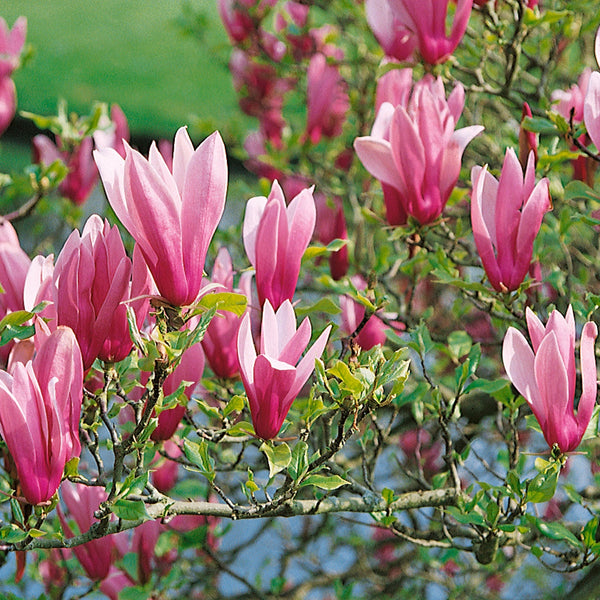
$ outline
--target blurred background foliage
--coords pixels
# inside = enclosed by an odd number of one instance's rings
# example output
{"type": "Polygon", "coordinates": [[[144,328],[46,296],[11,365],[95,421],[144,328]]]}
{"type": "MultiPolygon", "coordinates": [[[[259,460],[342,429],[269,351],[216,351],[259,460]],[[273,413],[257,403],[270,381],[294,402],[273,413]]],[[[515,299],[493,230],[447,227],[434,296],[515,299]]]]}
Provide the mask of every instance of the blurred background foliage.
{"type": "MultiPolygon", "coordinates": [[[[66,100],[71,111],[86,115],[95,101],[119,104],[127,116],[134,141],[144,146],[144,141],[161,137],[171,139],[175,130],[184,123],[196,123],[201,133],[223,125],[235,113],[239,113],[227,66],[230,47],[218,16],[215,2],[204,0],[153,2],[145,0],[104,0],[100,3],[65,0],[22,0],[2,3],[2,15],[10,26],[21,14],[28,17],[27,45],[31,48],[29,59],[14,77],[18,92],[18,110],[40,114],[55,114],[58,98],[66,100]]],[[[25,129],[33,128],[30,122],[18,116],[3,139],[0,154],[0,166],[4,171],[17,168],[30,162],[30,149],[17,141],[25,129]]]]}

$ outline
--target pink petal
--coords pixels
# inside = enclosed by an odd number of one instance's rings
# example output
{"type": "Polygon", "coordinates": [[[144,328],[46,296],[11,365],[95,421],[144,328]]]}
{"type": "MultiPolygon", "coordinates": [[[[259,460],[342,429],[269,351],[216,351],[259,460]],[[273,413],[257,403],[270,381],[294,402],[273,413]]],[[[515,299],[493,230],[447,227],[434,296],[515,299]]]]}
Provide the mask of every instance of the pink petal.
{"type": "Polygon", "coordinates": [[[207,250],[223,213],[225,204],[228,177],[227,160],[224,144],[218,132],[214,132],[197,149],[190,160],[186,170],[181,213],[182,246],[186,276],[196,282],[199,291],[207,250]]]}
{"type": "Polygon", "coordinates": [[[391,144],[387,141],[368,136],[356,138],[354,142],[354,148],[360,160],[367,171],[375,178],[401,191],[405,191],[406,187],[395,163],[392,156],[391,144]]]}
{"type": "Polygon", "coordinates": [[[247,203],[243,226],[243,238],[245,250],[251,265],[256,269],[256,238],[259,225],[267,203],[267,197],[252,197],[247,203]]]}
{"type": "Polygon", "coordinates": [[[597,376],[595,352],[595,342],[598,332],[597,327],[594,322],[589,322],[584,325],[581,336],[580,349],[580,354],[582,378],[582,392],[578,406],[576,418],[578,426],[578,433],[581,439],[589,423],[596,403],[597,389],[597,376]]]}
{"type": "Polygon", "coordinates": [[[600,72],[593,72],[590,77],[584,105],[584,122],[589,135],[596,148],[600,149],[600,72]]]}
{"type": "Polygon", "coordinates": [[[545,425],[540,422],[546,441],[551,445],[558,443],[562,451],[566,451],[565,442],[572,433],[571,429],[574,424],[573,413],[573,398],[569,396],[569,387],[567,371],[559,350],[555,333],[551,331],[542,341],[535,356],[535,375],[547,420],[545,425]]]}
{"type": "Polygon", "coordinates": [[[502,357],[505,370],[509,378],[518,391],[527,401],[543,429],[547,419],[546,407],[542,400],[534,372],[535,356],[529,345],[522,334],[513,327],[509,327],[503,342],[502,357]]]}

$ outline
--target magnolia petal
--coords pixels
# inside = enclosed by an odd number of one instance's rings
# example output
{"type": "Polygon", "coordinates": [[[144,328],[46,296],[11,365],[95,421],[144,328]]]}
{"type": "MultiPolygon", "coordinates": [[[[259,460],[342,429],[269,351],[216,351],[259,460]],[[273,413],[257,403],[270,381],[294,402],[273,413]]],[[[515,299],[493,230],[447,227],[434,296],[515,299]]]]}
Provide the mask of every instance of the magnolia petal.
{"type": "Polygon", "coordinates": [[[182,246],[185,274],[196,296],[200,288],[207,250],[223,214],[226,196],[228,174],[227,159],[224,145],[219,133],[215,132],[205,140],[196,150],[189,161],[185,175],[182,198],[181,218],[182,246]]]}
{"type": "Polygon", "coordinates": [[[595,145],[597,149],[600,149],[600,72],[593,72],[590,77],[584,104],[584,120],[587,131],[592,141],[595,145]]]}
{"type": "Polygon", "coordinates": [[[183,196],[187,168],[194,154],[194,148],[187,131],[187,127],[180,127],[176,133],[173,145],[173,157],[172,164],[173,176],[179,192],[180,196],[183,196]]]}
{"type": "Polygon", "coordinates": [[[285,402],[291,404],[302,388],[313,372],[315,367],[315,360],[321,356],[328,341],[332,326],[330,325],[320,335],[312,346],[306,353],[297,366],[296,371],[296,378],[293,385],[290,389],[286,398],[285,402]]]}
{"type": "Polygon", "coordinates": [[[532,344],[534,352],[537,352],[540,344],[546,332],[546,328],[536,314],[532,311],[530,307],[526,307],[525,315],[529,334],[532,344]]]}
{"type": "Polygon", "coordinates": [[[291,404],[286,405],[283,401],[294,382],[296,374],[296,369],[290,365],[265,356],[261,354],[257,357],[254,367],[254,377],[257,400],[257,405],[252,412],[252,419],[255,431],[260,438],[271,439],[277,435],[286,416],[291,404]]]}
{"type": "Polygon", "coordinates": [[[535,358],[534,353],[522,334],[513,327],[509,327],[503,342],[502,357],[505,370],[510,380],[520,393],[527,401],[543,429],[547,420],[546,408],[542,401],[534,372],[535,358]]]}
{"type": "Polygon", "coordinates": [[[243,226],[243,238],[245,251],[252,266],[256,268],[256,237],[261,219],[268,201],[266,197],[262,196],[252,198],[247,202],[243,226]]]}
{"type": "Polygon", "coordinates": [[[369,136],[356,138],[354,142],[354,148],[360,160],[367,171],[375,178],[401,191],[405,191],[406,187],[395,163],[392,156],[391,146],[389,142],[369,136]]]}
{"type": "Polygon", "coordinates": [[[581,337],[580,348],[580,355],[582,378],[582,392],[579,403],[576,417],[579,439],[583,436],[591,418],[596,403],[597,389],[597,376],[595,352],[595,342],[598,332],[596,324],[592,322],[588,322],[584,326],[581,337]]]}
{"type": "Polygon", "coordinates": [[[495,220],[495,212],[497,181],[487,172],[487,168],[474,167],[472,172],[473,190],[471,202],[471,218],[474,240],[485,271],[494,289],[501,290],[502,274],[499,268],[494,250],[496,243],[495,220]]]}
{"type": "Polygon", "coordinates": [[[569,387],[567,371],[559,350],[555,332],[550,332],[542,341],[535,356],[534,372],[547,418],[545,425],[540,422],[545,439],[550,446],[557,443],[563,452],[570,450],[568,441],[571,434],[574,422],[572,410],[573,399],[569,397],[569,387]]]}
{"type": "Polygon", "coordinates": [[[240,368],[240,373],[247,393],[249,393],[249,389],[253,387],[254,379],[254,364],[257,357],[251,330],[250,316],[248,312],[243,317],[238,331],[237,340],[237,346],[238,360],[240,368]]]}

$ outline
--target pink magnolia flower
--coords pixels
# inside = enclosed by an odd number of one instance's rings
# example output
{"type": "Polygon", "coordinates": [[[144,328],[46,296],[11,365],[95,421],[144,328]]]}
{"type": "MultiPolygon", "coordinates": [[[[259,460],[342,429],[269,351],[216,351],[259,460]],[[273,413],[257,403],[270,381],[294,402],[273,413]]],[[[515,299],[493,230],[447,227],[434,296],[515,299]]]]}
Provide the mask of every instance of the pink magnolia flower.
{"type": "MultiPolygon", "coordinates": [[[[315,238],[324,245],[327,245],[335,239],[348,240],[347,226],[341,199],[337,196],[330,200],[322,193],[315,194],[316,216],[315,238]]],[[[338,280],[345,276],[349,268],[348,246],[346,245],[339,250],[331,253],[329,257],[330,272],[333,279],[338,280]]]]}
{"type": "MultiPolygon", "coordinates": [[[[584,120],[584,105],[590,77],[592,73],[591,69],[585,68],[579,77],[577,84],[572,85],[569,90],[556,90],[552,92],[551,98],[555,105],[555,110],[569,122],[571,119],[571,110],[573,113],[572,118],[574,124],[581,124],[584,120]]],[[[582,155],[572,161],[573,170],[575,179],[583,181],[593,188],[593,181],[596,168],[596,163],[592,158],[582,155]]],[[[579,142],[585,146],[590,145],[590,137],[586,133],[579,137],[579,142]]]]}
{"type": "Polygon", "coordinates": [[[276,180],[272,186],[269,197],[254,197],[248,201],[243,227],[244,246],[248,257],[256,272],[256,285],[261,306],[267,298],[275,309],[279,308],[284,301],[292,299],[297,284],[302,256],[308,246],[314,230],[316,218],[316,211],[312,188],[305,189],[295,196],[287,208],[283,192],[276,180]]]}
{"type": "Polygon", "coordinates": [[[59,327],[44,343],[32,361],[25,363],[15,363],[12,375],[0,370],[0,432],[15,463],[22,493],[28,503],[36,505],[50,500],[59,486],[65,465],[70,459],[79,455],[81,449],[78,436],[83,384],[83,369],[80,351],[73,333],[69,328],[59,327]]]}
{"type": "MultiPolygon", "coordinates": [[[[26,277],[31,261],[25,252],[21,248],[17,233],[9,221],[3,220],[0,224],[0,285],[4,293],[0,294],[0,319],[4,317],[9,313],[24,309],[23,298],[26,277]]],[[[0,360],[5,364],[14,343],[10,343],[0,347],[0,360]]]]}
{"type": "Polygon", "coordinates": [[[79,205],[83,204],[91,194],[97,182],[98,173],[92,157],[93,141],[91,137],[84,138],[77,146],[69,150],[65,149],[64,144],[58,136],[56,145],[49,137],[40,134],[33,137],[33,148],[34,162],[49,165],[58,160],[62,161],[68,169],[68,174],[59,185],[59,191],[66,198],[70,199],[74,204],[79,205]]]}
{"type": "Polygon", "coordinates": [[[168,531],[168,527],[157,520],[149,520],[135,528],[131,545],[131,551],[138,555],[138,582],[142,585],[148,584],[154,572],[158,572],[162,576],[166,575],[171,568],[172,564],[177,558],[177,548],[173,548],[167,553],[159,558],[155,552],[157,542],[159,537],[163,531],[168,531]]]}
{"type": "Polygon", "coordinates": [[[574,123],[579,123],[583,122],[584,116],[584,104],[590,77],[593,71],[589,68],[585,68],[579,77],[577,84],[572,85],[569,90],[554,90],[551,95],[551,101],[555,104],[554,109],[569,122],[571,116],[571,112],[573,109],[573,119],[574,123]]]}
{"type": "Polygon", "coordinates": [[[360,137],[355,140],[354,145],[357,155],[369,173],[382,182],[388,220],[393,226],[406,224],[407,215],[411,215],[422,224],[431,223],[440,215],[458,179],[463,151],[471,140],[484,129],[480,126],[472,126],[454,130],[464,104],[464,90],[459,83],[446,101],[442,80],[428,75],[414,85],[407,106],[400,104],[395,107],[386,101],[381,104],[370,136],[360,137]]]}
{"type": "Polygon", "coordinates": [[[405,23],[399,19],[397,14],[393,11],[389,0],[366,0],[365,5],[366,15],[367,21],[377,40],[387,56],[401,61],[405,61],[411,58],[415,49],[417,41],[412,31],[408,29],[405,23]]]}
{"type": "Polygon", "coordinates": [[[66,567],[65,562],[71,551],[67,549],[52,548],[39,563],[38,567],[40,576],[44,584],[45,589],[51,598],[59,597],[60,593],[64,591],[68,584],[68,571],[66,567]]]}
{"type": "Polygon", "coordinates": [[[194,303],[200,291],[206,253],[224,209],[227,181],[227,163],[224,145],[218,132],[211,135],[195,151],[185,128],[180,128],[175,137],[173,159],[173,173],[169,169],[154,143],[151,147],[148,161],[135,150],[128,148],[124,161],[112,148],[94,152],[109,201],[117,216],[136,241],[153,277],[160,294],[173,305],[180,306],[194,303]]]}
{"type": "Polygon", "coordinates": [[[166,494],[174,487],[178,479],[179,463],[175,460],[169,459],[175,459],[181,456],[182,452],[177,443],[171,440],[166,440],[163,444],[163,448],[165,455],[169,458],[166,458],[157,452],[151,466],[151,475],[152,483],[161,493],[166,494]]]}
{"type": "Polygon", "coordinates": [[[268,300],[264,303],[260,352],[257,356],[252,334],[249,313],[244,316],[238,334],[238,356],[242,381],[247,394],[255,432],[261,439],[272,439],[277,435],[294,400],[314,370],[315,359],[321,356],[327,342],[331,327],[327,327],[300,361],[301,353],[306,349],[311,337],[311,323],[306,317],[297,330],[294,310],[290,301],[286,299],[276,313],[268,300]]]}
{"type": "MultiPolygon", "coordinates": [[[[114,534],[101,538],[95,539],[73,548],[73,551],[89,578],[98,581],[106,578],[115,559],[119,556],[125,554],[127,541],[122,534],[114,534]]],[[[65,482],[61,488],[61,495],[64,503],[68,509],[70,517],[74,519],[78,527],[80,533],[86,533],[97,521],[94,516],[101,503],[107,499],[107,492],[101,487],[65,482]]],[[[74,534],[63,512],[59,509],[59,516],[65,537],[72,538],[74,534]]]]}
{"type": "Polygon", "coordinates": [[[0,17],[0,80],[11,76],[15,69],[19,66],[20,58],[25,42],[27,27],[27,21],[26,17],[22,16],[15,21],[12,30],[9,31],[6,21],[0,17]]]}
{"type": "Polygon", "coordinates": [[[278,0],[218,0],[219,13],[224,26],[232,42],[237,43],[244,42],[257,30],[260,20],[264,17],[267,10],[275,5],[278,0]]]}
{"type": "Polygon", "coordinates": [[[136,585],[135,583],[129,575],[123,571],[113,566],[111,566],[106,577],[102,579],[100,586],[100,591],[104,594],[111,600],[119,600],[119,595],[122,590],[136,585]]]}
{"type": "Polygon", "coordinates": [[[582,391],[576,415],[574,411],[574,400],[576,384],[575,345],[575,323],[572,309],[570,305],[564,318],[556,309],[551,314],[545,327],[530,309],[526,308],[526,319],[533,350],[519,331],[510,326],[503,342],[503,363],[509,378],[522,396],[526,399],[540,426],[550,448],[556,443],[563,454],[575,450],[580,443],[591,418],[595,404],[597,391],[597,378],[594,346],[598,327],[591,321],[583,326],[580,347],[582,382],[582,391]]]}
{"type": "Polygon", "coordinates": [[[446,61],[456,48],[462,39],[466,30],[472,7],[473,0],[457,0],[456,7],[449,36],[446,31],[446,22],[449,0],[389,0],[389,4],[395,18],[415,35],[419,53],[424,61],[429,64],[437,64],[446,61]]]}
{"type": "MultiPolygon", "coordinates": [[[[377,82],[375,110],[377,114],[384,102],[390,103],[393,107],[400,105],[408,109],[409,102],[413,89],[413,71],[411,68],[393,69],[384,74],[377,82]]],[[[459,119],[462,112],[462,106],[458,104],[464,103],[464,90],[458,87],[453,90],[447,102],[453,102],[457,104],[456,112],[456,118],[459,119]]],[[[428,84],[433,92],[439,94],[441,98],[445,99],[445,92],[441,80],[428,78],[416,85],[423,85],[428,84]]]]}
{"type": "Polygon", "coordinates": [[[349,101],[344,82],[340,75],[338,68],[334,65],[328,64],[325,55],[316,52],[311,59],[308,67],[307,78],[307,121],[306,134],[313,144],[317,144],[323,136],[329,138],[334,138],[340,135],[349,106],[349,101]]]}
{"type": "Polygon", "coordinates": [[[524,177],[521,166],[514,151],[508,148],[506,154],[499,182],[487,171],[487,167],[474,167],[472,171],[473,192],[471,206],[471,219],[475,243],[490,283],[495,290],[505,292],[516,290],[524,279],[529,269],[533,252],[533,243],[541,225],[543,215],[551,209],[547,178],[543,179],[535,186],[535,170],[533,153],[530,154],[524,177]]]}
{"type": "Polygon", "coordinates": [[[67,240],[57,259],[53,274],[55,302],[58,324],[70,326],[75,333],[81,347],[85,370],[89,368],[97,357],[108,362],[117,362],[125,358],[133,346],[129,330],[124,302],[138,297],[132,304],[140,327],[148,311],[148,300],[138,298],[150,292],[150,283],[146,267],[140,254],[134,251],[134,263],[127,257],[117,226],[111,227],[97,215],[92,215],[86,223],[81,235],[76,229],[67,240]]]}
{"type": "MultiPolygon", "coordinates": [[[[207,360],[212,370],[217,377],[228,379],[238,374],[239,370],[236,349],[237,334],[241,320],[238,316],[230,312],[223,311],[215,316],[210,323],[202,341],[202,345],[207,360]]],[[[213,284],[220,284],[221,288],[217,288],[217,292],[236,292],[244,294],[250,305],[251,299],[251,272],[243,273],[240,279],[240,290],[233,290],[233,267],[230,255],[226,248],[222,247],[217,254],[210,279],[213,284]]]]}

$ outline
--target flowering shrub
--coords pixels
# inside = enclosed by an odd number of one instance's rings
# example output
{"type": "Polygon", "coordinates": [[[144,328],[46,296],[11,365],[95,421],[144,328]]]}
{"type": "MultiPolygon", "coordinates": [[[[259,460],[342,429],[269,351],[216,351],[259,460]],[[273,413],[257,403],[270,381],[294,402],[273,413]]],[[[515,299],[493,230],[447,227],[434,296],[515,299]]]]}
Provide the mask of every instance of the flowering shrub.
{"type": "MultiPolygon", "coordinates": [[[[417,1],[413,0],[218,0],[218,8],[231,48],[228,64],[241,110],[257,124],[239,140],[223,122],[222,133],[179,128],[172,143],[162,139],[141,153],[119,106],[94,105],[89,116],[68,116],[62,103],[56,116],[23,115],[54,135],[33,138],[36,163],[22,174],[2,175],[0,185],[8,203],[0,224],[0,450],[2,454],[0,550],[10,594],[38,595],[43,585],[47,597],[170,598],[482,598],[543,596],[550,572],[569,573],[562,586],[600,596],[586,572],[599,556],[600,499],[596,342],[600,301],[596,166],[600,156],[600,37],[592,0],[417,1]],[[20,244],[47,206],[60,207],[69,236],[46,236],[45,253],[30,258],[20,244]],[[243,156],[254,188],[239,205],[240,223],[218,227],[226,205],[239,203],[239,181],[227,155],[243,156]],[[114,212],[80,222],[81,209],[98,179],[114,212]]],[[[26,19],[9,28],[0,21],[0,132],[13,120],[17,99],[13,77],[25,45],[26,19]]]]}

